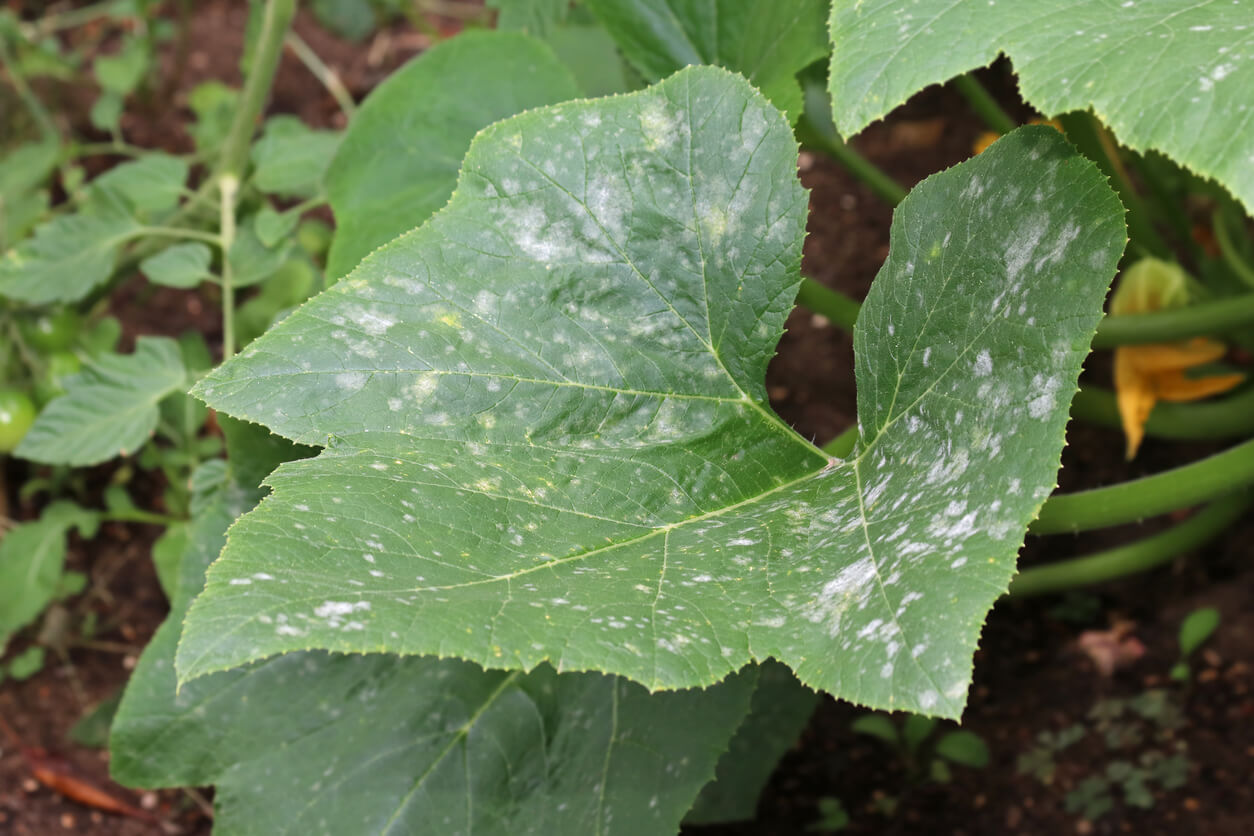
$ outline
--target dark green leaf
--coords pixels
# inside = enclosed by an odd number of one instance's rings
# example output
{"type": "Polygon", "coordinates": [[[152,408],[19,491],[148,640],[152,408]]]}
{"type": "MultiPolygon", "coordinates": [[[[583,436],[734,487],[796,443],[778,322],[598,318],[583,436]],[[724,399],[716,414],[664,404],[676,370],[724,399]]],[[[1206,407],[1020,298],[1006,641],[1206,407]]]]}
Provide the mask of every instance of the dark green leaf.
{"type": "Polygon", "coordinates": [[[751,819],[756,811],[758,797],[784,753],[795,745],[818,700],[818,695],[801,684],[786,666],[770,660],[761,666],[749,713],[731,740],[728,750],[718,762],[715,781],[705,786],[685,819],[685,824],[707,824],[751,819]]]}
{"type": "Polygon", "coordinates": [[[453,190],[462,159],[473,135],[489,124],[524,110],[578,96],[574,81],[545,45],[515,33],[470,32],[430,49],[375,88],[355,116],[327,173],[326,187],[338,224],[327,265],[328,278],[336,279],[347,273],[370,251],[420,224],[447,202],[453,190]]]}
{"type": "Polygon", "coordinates": [[[648,81],[656,81],[690,64],[716,64],[743,74],[794,121],[802,112],[802,91],[796,79],[797,72],[826,55],[830,48],[823,31],[829,0],[774,0],[768,3],[747,3],[740,0],[606,0],[585,0],[627,57],[648,81]]]}

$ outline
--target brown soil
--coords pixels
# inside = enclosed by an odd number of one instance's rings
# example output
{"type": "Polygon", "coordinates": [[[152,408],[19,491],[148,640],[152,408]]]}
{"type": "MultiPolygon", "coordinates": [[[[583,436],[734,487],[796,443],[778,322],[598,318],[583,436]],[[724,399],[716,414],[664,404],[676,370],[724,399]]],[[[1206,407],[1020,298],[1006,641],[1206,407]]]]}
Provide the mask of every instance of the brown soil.
{"type": "MultiPolygon", "coordinates": [[[[1254,576],[1244,544],[1254,527],[1246,523],[1200,554],[1182,556],[1172,567],[1091,590],[1089,621],[1068,620],[1052,598],[998,605],[985,628],[964,726],[983,736],[993,755],[988,769],[955,768],[949,784],[909,782],[904,764],[881,744],[848,729],[861,709],[826,698],[766,789],[754,822],[684,830],[696,836],[780,836],[813,832],[822,799],[839,799],[852,818],[849,833],[1024,834],[1242,834],[1254,831],[1254,792],[1247,778],[1254,753],[1254,704],[1249,660],[1254,659],[1254,576]],[[1064,797],[1078,782],[1113,758],[1094,735],[1059,756],[1059,771],[1049,787],[1015,769],[1017,757],[1029,750],[1037,733],[1083,723],[1095,701],[1166,686],[1185,709],[1185,723],[1174,736],[1188,745],[1189,782],[1180,790],[1157,792],[1153,809],[1143,812],[1121,805],[1094,824],[1064,810],[1064,797]],[[1197,662],[1196,684],[1189,694],[1165,678],[1175,659],[1175,631],[1184,614],[1202,604],[1220,608],[1223,621],[1215,639],[1197,662]],[[1116,619],[1128,619],[1147,653],[1107,679],[1075,647],[1082,630],[1107,628],[1116,619]],[[897,801],[892,816],[879,811],[887,798],[897,801]]],[[[62,755],[81,777],[174,823],[184,835],[209,832],[199,799],[179,791],[137,794],[107,783],[107,753],[70,744],[65,733],[87,708],[121,688],[139,651],[165,616],[165,604],[147,555],[155,530],[110,524],[92,543],[72,541],[69,565],[93,578],[89,592],[65,603],[74,613],[96,612],[109,651],[81,647],[24,683],[0,683],[0,712],[28,746],[46,747],[62,755]]],[[[862,298],[887,253],[890,210],[864,187],[822,157],[803,153],[800,176],[813,195],[804,267],[808,275],[862,298]]],[[[818,316],[794,312],[767,380],[775,408],[805,436],[823,443],[854,422],[851,338],[818,316]]],[[[207,78],[237,85],[244,4],[217,0],[196,4],[185,63],[167,54],[164,75],[177,80],[168,98],[139,101],[123,123],[127,139],[138,145],[188,151],[186,91],[207,78]]],[[[930,89],[854,144],[905,186],[966,158],[979,127],[961,99],[946,89],[930,89]]],[[[0,834],[41,836],[65,832],[131,836],[161,832],[146,822],[93,811],[36,784],[20,752],[0,741],[0,834]]],[[[302,11],[295,28],[341,77],[357,99],[429,42],[429,36],[397,23],[357,45],[339,40],[302,11]]],[[[1123,462],[1118,432],[1073,426],[1060,480],[1064,489],[1105,484],[1172,466],[1206,452],[1207,447],[1149,442],[1134,465],[1123,462]]],[[[212,341],[219,336],[212,301],[131,281],[111,299],[111,310],[126,323],[127,335],[200,329],[212,341]]],[[[270,111],[295,114],[315,126],[335,126],[341,117],[328,93],[288,54],[280,70],[270,111]]],[[[1133,535],[1133,526],[1086,536],[1030,539],[1022,557],[1024,564],[1063,559],[1133,535]]],[[[985,79],[1006,101],[1013,97],[1013,80],[1002,66],[985,79]]],[[[5,483],[12,489],[25,475],[11,462],[5,483]]],[[[31,640],[28,634],[12,643],[18,652],[31,640]]],[[[154,499],[161,486],[143,488],[154,499]]]]}

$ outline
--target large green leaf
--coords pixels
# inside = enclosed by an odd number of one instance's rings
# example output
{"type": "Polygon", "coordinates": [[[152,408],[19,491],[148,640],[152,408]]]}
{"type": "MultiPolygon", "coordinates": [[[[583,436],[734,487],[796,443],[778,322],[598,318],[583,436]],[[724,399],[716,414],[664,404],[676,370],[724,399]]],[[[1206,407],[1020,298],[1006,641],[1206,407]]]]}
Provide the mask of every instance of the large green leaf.
{"type": "Polygon", "coordinates": [[[526,675],[486,672],[472,664],[450,660],[298,653],[203,678],[177,689],[173,665],[176,641],[188,600],[203,584],[204,570],[224,544],[226,528],[261,495],[250,486],[268,460],[256,427],[245,427],[224,423],[232,458],[232,479],[192,526],[172,613],[142,656],[113,725],[111,770],[120,781],[139,786],[216,785],[216,834],[305,834],[464,833],[561,835],[673,833],[748,708],[757,672],[741,673],[714,689],[653,695],[626,681],[590,674],[557,676],[548,668],[526,675]]]}
{"type": "Polygon", "coordinates": [[[924,87],[991,62],[1001,51],[1013,59],[1024,99],[1048,115],[1091,108],[1131,149],[1157,149],[1200,174],[1216,178],[1254,211],[1254,53],[1254,3],[1249,0],[1098,0],[1055,0],[1045,3],[974,0],[839,0],[832,5],[831,30],[834,46],[830,79],[836,123],[843,135],[853,135],[924,87]]]}
{"type": "Polygon", "coordinates": [[[378,251],[353,274],[297,311],[197,386],[210,405],[302,442],[330,446],[318,458],[283,466],[269,479],[276,493],[239,524],[191,612],[178,654],[183,679],[299,648],[457,655],[491,667],[592,669],[624,675],[657,689],[712,684],[752,659],[778,658],[809,685],[861,703],[957,715],[963,702],[973,648],[986,610],[1007,585],[1024,529],[1054,485],[1069,399],[1125,238],[1118,201],[1097,172],[1050,128],[1021,130],[976,159],[932,178],[903,204],[894,222],[892,254],[863,309],[857,344],[862,442],[850,460],[832,460],[785,426],[768,408],[762,378],[796,291],[807,200],[794,174],[797,150],[787,121],[743,80],[715,67],[690,68],[639,94],[540,109],[491,126],[471,145],[454,199],[427,224],[378,251]],[[243,585],[259,571],[278,582],[243,585]]]}
{"type": "Polygon", "coordinates": [[[743,0],[584,0],[610,33],[624,54],[648,81],[655,81],[691,64],[716,64],[741,73],[761,89],[774,104],[795,119],[802,113],[802,92],[795,76],[801,69],[825,56],[829,46],[823,29],[829,0],[777,0],[767,3],[748,3],[743,0]]]}
{"type": "Polygon", "coordinates": [[[131,355],[106,354],[93,359],[84,371],[66,380],[67,393],[51,401],[40,414],[15,452],[17,456],[45,463],[84,466],[94,465],[114,457],[133,453],[150,437],[159,419],[158,403],[168,395],[186,387],[186,373],[178,343],[164,337],[141,337],[131,355]]]}
{"type": "Polygon", "coordinates": [[[66,537],[71,528],[77,527],[85,535],[93,534],[99,516],[69,502],[59,501],[48,506],[38,519],[18,525],[0,534],[0,654],[13,633],[35,619],[56,595],[60,585],[67,550],[66,537]]]}
{"type": "Polygon", "coordinates": [[[328,259],[327,274],[332,279],[343,276],[370,251],[428,219],[452,194],[463,155],[473,136],[488,124],[526,109],[574,98],[579,92],[569,73],[546,46],[522,34],[501,32],[470,32],[430,49],[373,90],[355,116],[327,173],[326,187],[338,226],[328,259]]]}

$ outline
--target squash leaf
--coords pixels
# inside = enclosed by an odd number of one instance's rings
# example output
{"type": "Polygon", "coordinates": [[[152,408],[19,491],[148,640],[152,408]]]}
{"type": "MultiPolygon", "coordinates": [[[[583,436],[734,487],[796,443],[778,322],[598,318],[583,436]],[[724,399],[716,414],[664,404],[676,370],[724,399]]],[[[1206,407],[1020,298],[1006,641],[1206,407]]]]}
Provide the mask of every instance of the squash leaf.
{"type": "Polygon", "coordinates": [[[1050,128],[1023,128],[975,159],[925,181],[896,213],[891,254],[862,312],[856,343],[861,441],[849,460],[832,460],[784,425],[767,404],[763,377],[796,291],[807,202],[795,174],[797,148],[785,117],[743,80],[717,68],[698,66],[634,95],[551,106],[496,123],[471,144],[454,198],[430,222],[388,245],[198,384],[195,392],[220,411],[259,422],[291,440],[327,447],[319,457],[281,466],[268,480],[276,493],[240,521],[187,620],[177,657],[181,680],[297,649],[459,656],[491,668],[593,670],[625,676],[656,690],[711,685],[750,661],[776,657],[809,686],[869,705],[957,716],[963,703],[976,639],[988,607],[1007,587],[1025,528],[1054,486],[1070,397],[1125,240],[1120,205],[1100,175],[1050,128]],[[276,581],[243,584],[261,571],[276,581]]]}

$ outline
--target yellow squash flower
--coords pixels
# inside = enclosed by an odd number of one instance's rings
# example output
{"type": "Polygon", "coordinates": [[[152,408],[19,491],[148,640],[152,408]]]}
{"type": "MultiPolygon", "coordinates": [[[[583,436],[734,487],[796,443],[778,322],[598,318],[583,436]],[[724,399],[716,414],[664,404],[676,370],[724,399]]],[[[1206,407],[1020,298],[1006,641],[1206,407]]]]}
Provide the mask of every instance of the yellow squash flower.
{"type": "MultiPolygon", "coordinates": [[[[1226,352],[1225,344],[1212,339],[1200,337],[1178,342],[1122,346],[1115,349],[1114,378],[1117,403],[1127,443],[1126,455],[1129,460],[1134,457],[1144,436],[1144,426],[1156,401],[1182,402],[1196,400],[1230,390],[1245,380],[1242,374],[1225,374],[1196,378],[1186,375],[1187,370],[1221,359],[1226,352]]],[[[1111,313],[1115,315],[1144,313],[1180,307],[1188,302],[1187,277],[1178,265],[1146,257],[1125,271],[1111,301],[1111,313]]]]}

